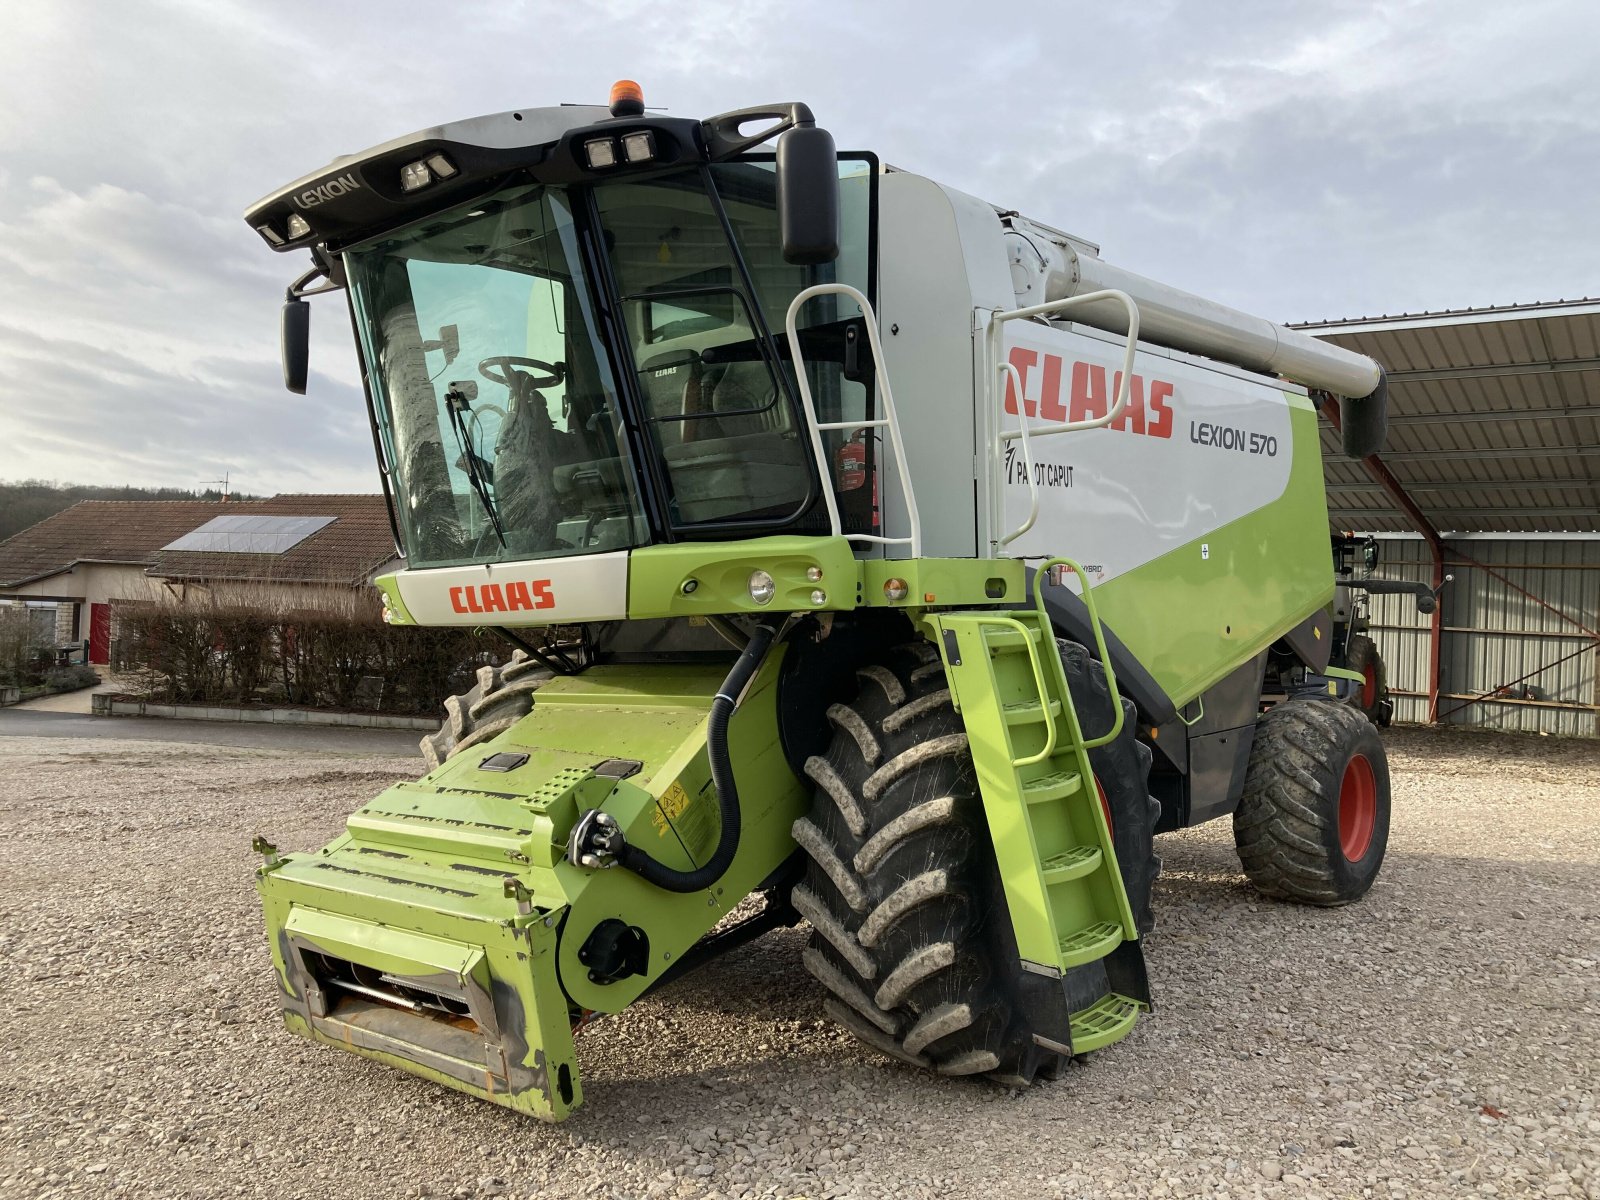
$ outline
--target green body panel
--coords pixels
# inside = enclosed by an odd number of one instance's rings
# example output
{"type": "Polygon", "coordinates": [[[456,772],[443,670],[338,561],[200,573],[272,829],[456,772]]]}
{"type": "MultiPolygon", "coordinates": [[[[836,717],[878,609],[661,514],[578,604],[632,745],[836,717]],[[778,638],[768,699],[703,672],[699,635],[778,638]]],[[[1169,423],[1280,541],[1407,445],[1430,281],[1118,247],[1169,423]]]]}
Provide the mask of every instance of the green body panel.
{"type": "Polygon", "coordinates": [[[862,605],[869,606],[921,610],[930,606],[965,606],[989,604],[1014,604],[1025,599],[1026,566],[1018,559],[973,559],[923,558],[904,560],[865,559],[862,563],[862,605]],[[884,587],[892,578],[906,583],[907,597],[900,601],[889,600],[884,587]]]}
{"type": "Polygon", "coordinates": [[[859,569],[849,544],[843,537],[815,537],[788,535],[739,541],[678,543],[640,548],[630,553],[627,609],[630,619],[787,611],[823,611],[855,608],[859,569]],[[757,604],[750,596],[748,582],[752,571],[767,570],[776,584],[775,596],[766,604],[757,604]],[[819,589],[826,593],[825,603],[813,604],[812,592],[819,589]],[[822,571],[819,580],[808,579],[808,569],[822,571]]]}
{"type": "Polygon", "coordinates": [[[581,812],[600,806],[617,819],[628,839],[668,866],[686,870],[708,858],[721,829],[705,746],[707,712],[727,670],[721,665],[599,667],[547,683],[530,715],[492,741],[448,761],[420,781],[392,786],[349,818],[345,833],[320,852],[273,857],[257,876],[290,1028],[546,1119],[560,1119],[580,1098],[570,1028],[582,1011],[616,1012],[628,1004],[795,851],[789,828],[810,799],[779,745],[775,705],[782,653],[772,655],[729,723],[730,750],[741,789],[743,830],[734,863],[712,889],[683,895],[661,891],[625,869],[584,869],[565,861],[565,840],[581,812]],[[307,953],[357,964],[356,982],[400,979],[425,992],[468,999],[478,1029],[368,1000],[358,991],[329,984],[307,965],[307,953]],[[649,939],[645,971],[608,983],[592,981],[576,954],[596,925],[618,917],[649,939]],[[621,779],[593,772],[608,759],[637,760],[637,772],[621,779]],[[482,762],[501,752],[528,757],[509,771],[484,770],[482,762]]]}
{"type": "MultiPolygon", "coordinates": [[[[1047,617],[1038,608],[1011,612],[944,612],[927,616],[924,626],[940,649],[954,699],[965,726],[1018,949],[1027,970],[1057,975],[1103,958],[1138,936],[1087,754],[1086,745],[1047,617]]],[[[1140,1004],[1110,991],[1072,1018],[1072,1049],[1079,1053],[1111,1043],[1132,1030],[1140,1004]]]]}
{"type": "Polygon", "coordinates": [[[1102,616],[1123,643],[1181,708],[1332,600],[1333,568],[1327,529],[1326,497],[1316,414],[1305,398],[1289,392],[1294,452],[1287,489],[1278,500],[1094,588],[1102,616]]]}
{"type": "Polygon", "coordinates": [[[385,623],[397,625],[413,625],[417,623],[411,616],[405,605],[399,589],[397,578],[398,572],[378,577],[373,582],[382,595],[385,614],[385,623]]]}
{"type": "MultiPolygon", "coordinates": [[[[860,560],[844,537],[783,535],[737,541],[680,543],[642,547],[629,552],[626,608],[628,620],[762,614],[778,612],[845,611],[863,607],[885,607],[913,611],[935,604],[942,606],[1016,602],[1023,597],[1025,572],[1021,561],[923,558],[915,560],[860,560]],[[772,575],[776,593],[766,604],[759,604],[749,595],[749,577],[758,568],[772,575]],[[905,584],[903,597],[890,600],[884,586],[893,578],[905,584]]],[[[393,625],[419,624],[403,602],[397,571],[374,580],[384,598],[386,622],[393,625]]],[[[532,628],[547,623],[532,612],[485,617],[483,623],[532,628]]],[[[580,560],[551,559],[542,564],[546,572],[559,572],[563,562],[580,560]]],[[[583,613],[566,614],[556,621],[563,624],[585,619],[583,613]]]]}

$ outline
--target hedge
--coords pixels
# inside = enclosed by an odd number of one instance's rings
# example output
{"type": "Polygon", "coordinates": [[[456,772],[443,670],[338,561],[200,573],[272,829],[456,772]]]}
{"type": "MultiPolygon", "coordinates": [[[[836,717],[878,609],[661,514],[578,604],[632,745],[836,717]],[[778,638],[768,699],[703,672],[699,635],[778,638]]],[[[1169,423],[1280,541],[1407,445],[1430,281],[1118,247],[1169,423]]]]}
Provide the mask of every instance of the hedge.
{"type": "Polygon", "coordinates": [[[139,677],[146,698],[177,703],[248,704],[259,703],[420,715],[436,715],[445,697],[471,687],[478,667],[507,660],[510,651],[497,638],[471,630],[391,627],[382,623],[377,605],[354,598],[342,610],[288,609],[245,603],[116,602],[112,608],[117,658],[123,669],[139,677]]]}

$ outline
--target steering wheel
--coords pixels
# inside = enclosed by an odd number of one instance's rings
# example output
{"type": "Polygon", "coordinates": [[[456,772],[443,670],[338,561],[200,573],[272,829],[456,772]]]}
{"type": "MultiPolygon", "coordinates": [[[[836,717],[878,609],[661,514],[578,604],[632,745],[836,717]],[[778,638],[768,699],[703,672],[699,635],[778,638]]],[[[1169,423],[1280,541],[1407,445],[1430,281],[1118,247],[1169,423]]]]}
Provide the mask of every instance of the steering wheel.
{"type": "Polygon", "coordinates": [[[563,382],[567,366],[563,363],[554,364],[530,358],[511,356],[500,356],[483,359],[478,365],[478,373],[488,381],[508,387],[515,394],[520,386],[530,387],[536,390],[558,386],[563,382]]]}

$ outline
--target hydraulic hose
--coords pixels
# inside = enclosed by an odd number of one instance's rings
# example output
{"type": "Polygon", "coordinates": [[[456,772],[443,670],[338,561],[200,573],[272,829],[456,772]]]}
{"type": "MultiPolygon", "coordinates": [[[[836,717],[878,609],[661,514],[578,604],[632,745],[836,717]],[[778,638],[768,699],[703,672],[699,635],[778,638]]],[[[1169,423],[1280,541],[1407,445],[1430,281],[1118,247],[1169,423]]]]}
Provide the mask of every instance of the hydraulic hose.
{"type": "Polygon", "coordinates": [[[742,825],[741,810],[727,743],[727,728],[738,698],[761,664],[774,639],[775,631],[767,625],[758,626],[713,700],[708,718],[707,751],[721,819],[721,831],[715,850],[703,865],[690,871],[679,871],[652,858],[638,846],[624,843],[616,853],[617,864],[633,872],[655,886],[674,893],[688,893],[706,889],[718,881],[729,867],[738,849],[742,825]]]}

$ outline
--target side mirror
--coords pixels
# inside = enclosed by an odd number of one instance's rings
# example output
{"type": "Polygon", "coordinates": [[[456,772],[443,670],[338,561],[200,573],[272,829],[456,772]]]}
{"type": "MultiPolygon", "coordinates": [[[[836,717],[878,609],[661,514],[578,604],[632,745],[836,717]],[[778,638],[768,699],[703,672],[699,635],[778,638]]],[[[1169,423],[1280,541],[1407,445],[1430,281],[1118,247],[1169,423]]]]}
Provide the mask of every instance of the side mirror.
{"type": "Polygon", "coordinates": [[[308,372],[310,304],[302,298],[291,297],[284,303],[281,320],[281,355],[285,388],[294,394],[305,395],[308,372]]]}
{"type": "Polygon", "coordinates": [[[457,325],[441,326],[439,339],[434,341],[424,341],[421,349],[425,352],[442,351],[447,367],[458,357],[460,350],[459,329],[457,325]]]}
{"type": "Polygon", "coordinates": [[[837,158],[834,140],[827,131],[812,125],[798,125],[781,134],[776,146],[777,210],[784,261],[798,265],[815,265],[836,260],[840,249],[840,207],[837,158]]]}

